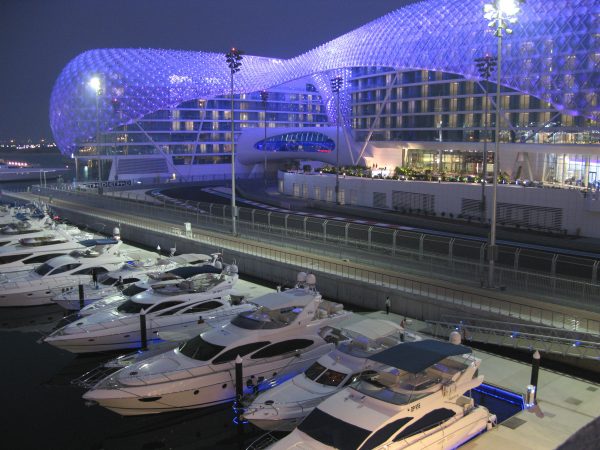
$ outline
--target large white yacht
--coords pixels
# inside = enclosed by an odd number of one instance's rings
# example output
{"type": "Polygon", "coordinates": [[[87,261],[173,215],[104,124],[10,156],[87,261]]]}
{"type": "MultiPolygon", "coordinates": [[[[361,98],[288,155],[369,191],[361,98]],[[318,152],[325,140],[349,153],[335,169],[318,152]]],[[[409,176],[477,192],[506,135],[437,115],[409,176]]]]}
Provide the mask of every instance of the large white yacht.
{"type": "Polygon", "coordinates": [[[199,325],[228,320],[237,313],[254,309],[251,304],[231,302],[229,297],[238,278],[237,267],[230,264],[219,274],[208,273],[197,275],[186,280],[176,279],[153,284],[151,288],[133,296],[117,306],[86,316],[55,331],[43,340],[56,347],[76,353],[84,353],[125,349],[139,348],[141,339],[140,318],[142,311],[145,315],[149,343],[160,340],[157,332],[192,327],[199,333],[208,326],[199,327],[199,325]]]}
{"type": "Polygon", "coordinates": [[[128,257],[120,252],[121,241],[117,239],[95,239],[93,248],[84,247],[84,249],[73,250],[67,255],[54,257],[32,270],[3,274],[0,280],[0,307],[17,306],[32,306],[48,304],[52,303],[52,298],[64,287],[91,282],[93,273],[99,274],[118,269],[128,257]]]}
{"type": "Polygon", "coordinates": [[[60,229],[55,229],[42,236],[20,238],[17,243],[8,244],[0,247],[0,273],[6,274],[10,272],[26,270],[33,265],[45,262],[55,257],[65,255],[74,250],[84,250],[96,244],[92,234],[83,232],[76,234],[60,229]]]}
{"type": "Polygon", "coordinates": [[[381,367],[368,372],[356,382],[327,399],[311,412],[293,432],[269,448],[274,449],[290,449],[294,448],[311,449],[454,449],[492,426],[496,419],[486,408],[474,405],[473,399],[463,394],[483,383],[483,376],[476,374],[481,361],[471,355],[471,349],[461,345],[431,340],[424,340],[397,345],[370,357],[373,362],[379,363],[381,367]]]}
{"type": "Polygon", "coordinates": [[[332,329],[325,339],[336,343],[336,348],[320,358],[302,373],[259,394],[244,412],[245,419],[262,429],[274,431],[290,431],[296,426],[321,402],[342,389],[372,369],[374,363],[368,357],[402,342],[411,342],[422,339],[418,334],[406,330],[401,326],[391,321],[367,318],[339,329],[332,329]]]}
{"type": "MultiPolygon", "coordinates": [[[[103,298],[93,301],[82,308],[77,314],[82,317],[111,309],[135,295],[150,289],[153,285],[168,281],[172,282],[176,280],[182,281],[201,274],[220,274],[224,268],[219,254],[213,254],[209,262],[192,265],[187,264],[163,271],[152,271],[147,273],[141,281],[131,283],[121,291],[112,294],[108,293],[103,298]]],[[[195,264],[193,259],[191,264],[195,264]]]]}
{"type": "Polygon", "coordinates": [[[323,300],[321,296],[315,289],[315,276],[301,273],[297,287],[285,291],[270,293],[251,300],[259,308],[255,311],[241,313],[227,324],[205,332],[174,349],[131,365],[103,379],[84,395],[85,400],[97,403],[122,415],[135,415],[156,413],[209,406],[230,401],[235,397],[235,361],[238,356],[243,358],[243,382],[248,389],[266,378],[294,374],[300,372],[334,347],[320,333],[322,328],[348,318],[352,313],[344,310],[342,305],[323,300]]]}
{"type": "MultiPolygon", "coordinates": [[[[98,278],[98,285],[90,283],[83,286],[83,299],[84,307],[102,299],[106,299],[104,305],[111,306],[121,299],[138,293],[145,289],[136,290],[134,293],[122,294],[133,283],[145,282],[149,280],[156,280],[160,275],[178,267],[193,265],[204,265],[214,267],[221,254],[210,255],[191,253],[181,255],[142,260],[127,261],[123,266],[116,270],[102,274],[98,278]]],[[[68,310],[81,310],[81,305],[78,286],[70,286],[59,293],[51,300],[68,310]]],[[[220,273],[222,265],[213,272],[220,273]]],[[[193,274],[209,273],[200,271],[193,274]]],[[[83,315],[90,315],[90,311],[83,315]]]]}

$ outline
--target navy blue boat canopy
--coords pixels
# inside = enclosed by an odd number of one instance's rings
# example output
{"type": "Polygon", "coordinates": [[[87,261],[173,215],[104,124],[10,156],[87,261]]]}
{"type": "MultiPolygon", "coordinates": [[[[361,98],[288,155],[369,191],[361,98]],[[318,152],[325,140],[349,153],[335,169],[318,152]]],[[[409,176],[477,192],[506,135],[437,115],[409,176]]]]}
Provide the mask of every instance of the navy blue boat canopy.
{"type": "Polygon", "coordinates": [[[417,373],[422,371],[442,360],[450,356],[472,353],[470,348],[462,345],[458,345],[447,342],[439,341],[429,339],[415,342],[402,343],[369,357],[370,360],[381,363],[412,373],[417,373]]]}
{"type": "Polygon", "coordinates": [[[101,239],[88,239],[79,241],[79,244],[83,245],[87,247],[92,247],[98,245],[113,245],[118,243],[119,241],[113,238],[105,238],[101,239]]]}

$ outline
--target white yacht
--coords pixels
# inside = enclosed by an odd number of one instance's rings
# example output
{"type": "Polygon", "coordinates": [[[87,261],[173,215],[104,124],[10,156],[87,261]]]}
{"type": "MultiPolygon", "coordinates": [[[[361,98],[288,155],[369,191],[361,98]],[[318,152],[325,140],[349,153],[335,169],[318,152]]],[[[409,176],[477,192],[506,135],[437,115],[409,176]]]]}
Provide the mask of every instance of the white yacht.
{"type": "MultiPolygon", "coordinates": [[[[110,306],[130,296],[138,293],[145,289],[125,291],[131,284],[142,282],[152,279],[172,269],[189,265],[209,265],[213,266],[218,256],[201,254],[185,254],[154,259],[127,261],[120,269],[102,274],[98,278],[98,286],[91,282],[83,286],[83,295],[84,307],[102,299],[106,299],[103,306],[110,306]]],[[[51,300],[68,310],[80,310],[79,287],[71,286],[64,289],[51,300]]],[[[91,309],[82,315],[89,315],[95,310],[91,309]]],[[[214,272],[220,273],[220,268],[214,272]]]]}
{"type": "Polygon", "coordinates": [[[266,378],[293,375],[303,370],[321,356],[332,349],[333,344],[327,342],[319,332],[322,328],[348,318],[352,313],[344,310],[342,305],[323,300],[314,288],[315,276],[300,273],[297,287],[285,291],[270,293],[251,300],[257,307],[256,311],[241,313],[227,324],[205,332],[174,349],[131,365],[116,372],[97,383],[84,397],[87,401],[96,403],[122,415],[138,415],[204,407],[231,401],[235,395],[235,361],[238,356],[243,358],[243,383],[249,389],[266,378]]]}
{"type": "Polygon", "coordinates": [[[481,361],[471,355],[471,349],[461,345],[431,340],[424,340],[398,345],[371,356],[371,361],[381,364],[379,368],[367,373],[357,381],[324,401],[307,416],[293,432],[269,448],[274,449],[398,449],[454,449],[492,426],[496,419],[486,408],[474,405],[473,399],[463,394],[483,383],[483,376],[476,374],[481,361]]]}
{"type": "MultiPolygon", "coordinates": [[[[108,292],[103,298],[92,301],[78,312],[78,316],[86,316],[114,308],[128,299],[135,295],[150,289],[152,285],[164,282],[177,280],[182,281],[201,274],[220,274],[224,268],[219,254],[210,255],[211,259],[207,262],[196,263],[205,259],[206,255],[202,255],[196,260],[192,259],[195,254],[191,254],[190,263],[167,270],[163,271],[151,271],[145,274],[141,281],[132,283],[127,286],[121,291],[113,293],[108,292]]],[[[175,260],[179,260],[179,257],[174,257],[175,260]]]]}
{"type": "Polygon", "coordinates": [[[122,266],[127,257],[120,252],[121,241],[116,239],[96,239],[91,243],[96,244],[91,248],[71,251],[68,255],[55,257],[38,266],[33,270],[3,274],[0,280],[0,307],[25,306],[34,306],[52,303],[52,299],[63,287],[91,282],[93,273],[99,274],[114,270],[122,266]]]}
{"type": "Polygon", "coordinates": [[[145,315],[148,342],[160,341],[158,332],[191,327],[195,328],[200,332],[211,323],[227,320],[239,312],[251,310],[253,306],[245,303],[239,304],[230,301],[229,296],[238,279],[237,266],[227,266],[221,274],[204,273],[185,280],[176,279],[153,284],[151,288],[134,296],[115,307],[86,316],[51,333],[44,341],[59,348],[75,353],[84,353],[114,350],[139,348],[141,339],[140,318],[142,311],[145,315]]]}
{"type": "Polygon", "coordinates": [[[43,263],[55,257],[65,255],[74,250],[84,250],[88,247],[97,245],[92,234],[88,233],[73,234],[61,229],[56,229],[42,236],[21,238],[17,243],[9,244],[0,247],[0,273],[6,274],[10,272],[26,270],[33,265],[43,263]]]}
{"type": "Polygon", "coordinates": [[[244,409],[244,418],[259,428],[272,431],[290,431],[296,426],[321,402],[370,371],[375,363],[367,358],[385,349],[401,343],[421,340],[420,336],[415,333],[404,330],[402,326],[391,321],[367,318],[339,329],[332,329],[325,338],[336,343],[336,348],[316,361],[302,373],[259,394],[249,406],[244,409]]]}

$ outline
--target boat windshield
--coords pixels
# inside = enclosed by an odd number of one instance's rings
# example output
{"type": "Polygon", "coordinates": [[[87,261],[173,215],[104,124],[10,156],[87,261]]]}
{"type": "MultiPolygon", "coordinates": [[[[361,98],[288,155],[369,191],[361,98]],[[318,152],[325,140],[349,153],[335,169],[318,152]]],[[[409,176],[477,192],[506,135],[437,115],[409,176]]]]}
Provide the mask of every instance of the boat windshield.
{"type": "Polygon", "coordinates": [[[434,377],[425,372],[414,374],[402,371],[397,374],[389,372],[381,372],[369,373],[359,379],[352,387],[360,393],[383,401],[397,405],[404,405],[413,402],[429,395],[434,391],[439,390],[440,378],[434,377]]]}
{"type": "Polygon", "coordinates": [[[258,310],[242,312],[231,321],[232,324],[244,329],[273,329],[285,327],[294,320],[294,319],[301,310],[300,308],[287,308],[279,310],[272,310],[263,306],[256,309],[258,310]]]}
{"type": "Polygon", "coordinates": [[[183,355],[196,360],[207,361],[211,359],[223,350],[225,347],[212,344],[206,341],[199,335],[179,346],[179,352],[183,355]]]}
{"type": "Polygon", "coordinates": [[[315,382],[325,386],[337,386],[341,384],[348,374],[329,369],[317,362],[314,362],[305,372],[305,376],[311,380],[315,381],[315,382]]]}
{"type": "Polygon", "coordinates": [[[141,287],[135,284],[130,284],[132,285],[127,286],[122,292],[124,296],[130,297],[146,290],[147,290],[147,288],[141,287]]]}
{"type": "Polygon", "coordinates": [[[50,271],[54,269],[55,268],[51,265],[47,263],[45,263],[35,268],[35,272],[40,275],[43,276],[50,272],[50,271]]]}
{"type": "Polygon", "coordinates": [[[50,245],[68,242],[64,239],[43,237],[37,238],[23,238],[18,242],[23,246],[31,247],[49,245],[50,245]]]}
{"type": "Polygon", "coordinates": [[[136,302],[130,299],[129,299],[117,307],[117,311],[122,313],[133,314],[140,313],[142,309],[148,309],[151,305],[136,302]]]}

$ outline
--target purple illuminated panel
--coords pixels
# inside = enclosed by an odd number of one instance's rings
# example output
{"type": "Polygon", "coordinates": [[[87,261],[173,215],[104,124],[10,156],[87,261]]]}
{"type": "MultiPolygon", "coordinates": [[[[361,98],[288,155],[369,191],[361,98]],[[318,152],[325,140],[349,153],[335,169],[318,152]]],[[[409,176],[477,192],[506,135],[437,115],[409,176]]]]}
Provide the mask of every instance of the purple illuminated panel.
{"type": "MultiPolygon", "coordinates": [[[[355,67],[390,67],[396,69],[427,69],[459,74],[472,79],[479,79],[473,60],[486,53],[495,54],[496,40],[483,17],[484,0],[431,0],[414,3],[391,13],[289,61],[245,55],[242,69],[235,77],[235,92],[255,92],[310,75],[327,103],[330,120],[334,122],[336,117],[328,80],[334,76],[348,77],[349,69],[355,67]]],[[[135,121],[152,112],[175,106],[186,100],[215,97],[229,92],[229,71],[222,54],[163,50],[125,49],[102,49],[84,52],[69,63],[56,81],[50,101],[50,123],[59,148],[68,155],[81,144],[95,137],[96,125],[101,132],[135,121]],[[88,82],[94,76],[101,78],[101,87],[98,93],[89,87],[88,82]]],[[[521,92],[531,94],[549,102],[563,113],[600,120],[600,104],[597,91],[600,84],[600,5],[597,0],[528,0],[522,6],[513,34],[503,40],[502,83],[521,92]]],[[[349,108],[347,93],[342,93],[341,109],[349,108]]]]}

